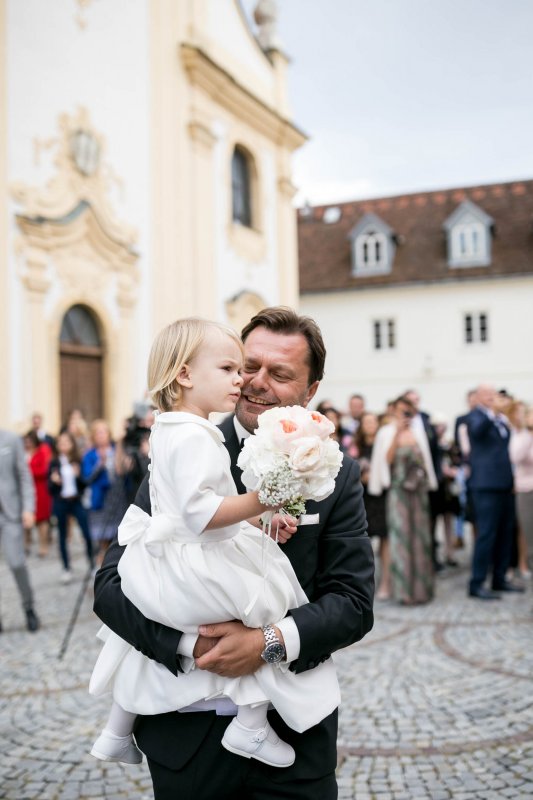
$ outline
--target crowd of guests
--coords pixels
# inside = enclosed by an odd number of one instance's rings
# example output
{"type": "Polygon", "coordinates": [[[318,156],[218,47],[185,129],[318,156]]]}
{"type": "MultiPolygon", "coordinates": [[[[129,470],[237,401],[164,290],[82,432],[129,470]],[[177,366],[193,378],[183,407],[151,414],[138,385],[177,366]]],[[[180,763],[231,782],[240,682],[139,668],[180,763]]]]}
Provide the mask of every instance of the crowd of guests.
{"type": "Polygon", "coordinates": [[[455,421],[454,430],[448,435],[448,422],[441,414],[430,414],[420,409],[420,396],[414,389],[406,390],[379,413],[367,410],[362,394],[351,395],[347,413],[343,414],[327,399],[316,407],[336,425],[333,437],[337,439],[342,450],[359,461],[370,536],[378,539],[379,581],[376,596],[378,600],[392,599],[404,605],[428,603],[434,597],[436,572],[458,566],[456,550],[464,547],[465,523],[469,524],[473,539],[472,570],[468,590],[469,597],[484,600],[497,600],[506,592],[524,592],[523,581],[531,576],[530,566],[533,558],[533,409],[504,390],[497,391],[490,385],[481,385],[467,394],[468,410],[455,421]],[[437,529],[440,520],[443,532],[443,548],[438,548],[437,529]],[[490,575],[491,586],[485,585],[490,575]]]}
{"type": "MultiPolygon", "coordinates": [[[[465,413],[457,418],[449,435],[446,418],[420,410],[420,395],[411,388],[390,402],[381,414],[366,409],[364,396],[352,394],[347,413],[341,413],[331,401],[324,400],[316,407],[335,424],[334,436],[343,451],[359,461],[369,535],[378,539],[379,579],[376,595],[378,600],[392,599],[406,606],[427,603],[434,597],[436,572],[458,566],[456,550],[464,546],[465,523],[471,527],[473,548],[469,595],[480,600],[498,600],[503,593],[524,591],[524,580],[530,577],[533,560],[533,407],[492,386],[482,385],[468,393],[465,413]],[[443,548],[436,546],[439,520],[443,530],[443,548]]],[[[33,511],[27,510],[24,543],[26,555],[36,546],[39,558],[46,558],[56,537],[64,584],[72,579],[69,545],[76,529],[83,538],[88,566],[95,570],[102,560],[124,514],[148,470],[149,433],[153,422],[153,408],[139,404],[125,423],[124,435],[115,442],[107,422],[100,418],[88,424],[79,409],[72,410],[55,437],[44,429],[42,415],[36,412],[22,440],[26,464],[33,480],[34,496],[33,511]]],[[[30,631],[38,628],[31,589],[20,554],[13,554],[10,565],[20,586],[30,631]]]]}
{"type": "Polygon", "coordinates": [[[33,478],[35,493],[34,525],[25,529],[25,545],[27,555],[36,543],[38,557],[48,557],[55,533],[62,567],[61,581],[68,584],[72,578],[69,544],[74,534],[74,522],[83,538],[88,565],[93,570],[99,565],[109,544],[116,536],[118,526],[148,469],[149,434],[153,419],[153,407],[140,404],[126,421],[123,437],[114,442],[108,422],[102,419],[97,419],[88,424],[79,409],[72,410],[57,435],[53,436],[44,429],[42,414],[33,414],[30,428],[23,438],[27,464],[33,478]]]}

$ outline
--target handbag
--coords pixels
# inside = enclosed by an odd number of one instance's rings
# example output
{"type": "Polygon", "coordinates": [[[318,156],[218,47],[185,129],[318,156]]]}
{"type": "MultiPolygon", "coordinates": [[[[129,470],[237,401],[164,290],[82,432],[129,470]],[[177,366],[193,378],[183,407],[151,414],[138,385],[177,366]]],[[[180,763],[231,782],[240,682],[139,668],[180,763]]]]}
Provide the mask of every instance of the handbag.
{"type": "Polygon", "coordinates": [[[413,492],[423,488],[426,490],[428,485],[426,471],[421,465],[412,462],[408,467],[402,483],[402,488],[409,492],[413,492]]]}

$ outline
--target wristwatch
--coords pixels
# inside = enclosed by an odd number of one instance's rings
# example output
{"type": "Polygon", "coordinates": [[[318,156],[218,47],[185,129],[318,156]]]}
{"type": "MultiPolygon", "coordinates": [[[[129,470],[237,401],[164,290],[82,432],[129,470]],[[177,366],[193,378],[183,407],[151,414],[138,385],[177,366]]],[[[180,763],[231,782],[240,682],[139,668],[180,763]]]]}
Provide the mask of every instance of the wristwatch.
{"type": "Polygon", "coordinates": [[[286,650],[276,633],[272,625],[265,625],[262,629],[265,640],[265,647],[261,654],[261,658],[267,663],[271,664],[280,662],[286,657],[286,650]]]}

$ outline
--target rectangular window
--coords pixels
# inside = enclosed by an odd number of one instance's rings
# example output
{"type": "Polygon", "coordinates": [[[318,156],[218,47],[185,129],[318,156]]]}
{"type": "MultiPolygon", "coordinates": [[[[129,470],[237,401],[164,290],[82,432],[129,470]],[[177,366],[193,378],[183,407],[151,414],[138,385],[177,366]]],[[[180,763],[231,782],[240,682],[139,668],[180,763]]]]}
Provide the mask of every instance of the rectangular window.
{"type": "Polygon", "coordinates": [[[378,321],[374,321],[374,349],[381,349],[381,323],[378,321]]]}
{"type": "Polygon", "coordinates": [[[375,350],[387,350],[394,349],[396,345],[395,324],[394,319],[382,319],[373,321],[373,341],[375,350]]]}
{"type": "Polygon", "coordinates": [[[465,317],[465,339],[466,343],[473,343],[473,332],[472,315],[468,313],[465,317]]]}
{"type": "Polygon", "coordinates": [[[488,318],[488,314],[484,312],[479,313],[469,313],[464,315],[464,339],[466,344],[486,343],[489,341],[488,318]]]}

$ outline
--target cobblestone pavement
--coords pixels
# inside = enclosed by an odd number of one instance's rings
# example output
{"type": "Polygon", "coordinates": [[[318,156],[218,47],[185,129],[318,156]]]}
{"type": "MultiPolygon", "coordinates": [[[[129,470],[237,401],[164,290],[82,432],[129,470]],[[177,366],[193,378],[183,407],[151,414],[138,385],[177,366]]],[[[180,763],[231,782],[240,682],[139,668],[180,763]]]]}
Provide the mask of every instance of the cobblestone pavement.
{"type": "MultiPolygon", "coordinates": [[[[485,603],[465,597],[466,571],[462,568],[439,577],[437,599],[427,607],[403,608],[387,603],[377,604],[375,629],[364,641],[336,655],[343,696],[340,718],[339,753],[339,797],[360,800],[476,800],[533,799],[533,600],[530,588],[526,595],[507,595],[499,602],[485,603]]],[[[29,563],[43,627],[37,634],[27,634],[12,577],[2,561],[0,567],[4,633],[0,634],[0,798],[7,800],[100,798],[138,800],[153,797],[147,766],[104,765],[88,755],[92,743],[106,716],[108,699],[93,700],[87,693],[88,678],[100,647],[95,637],[99,624],[92,612],[92,595],[89,590],[84,597],[78,621],[64,659],[57,658],[85,568],[80,548],[75,546],[77,581],[65,587],[59,582],[60,570],[54,554],[42,561],[30,556],[29,563]]]]}

